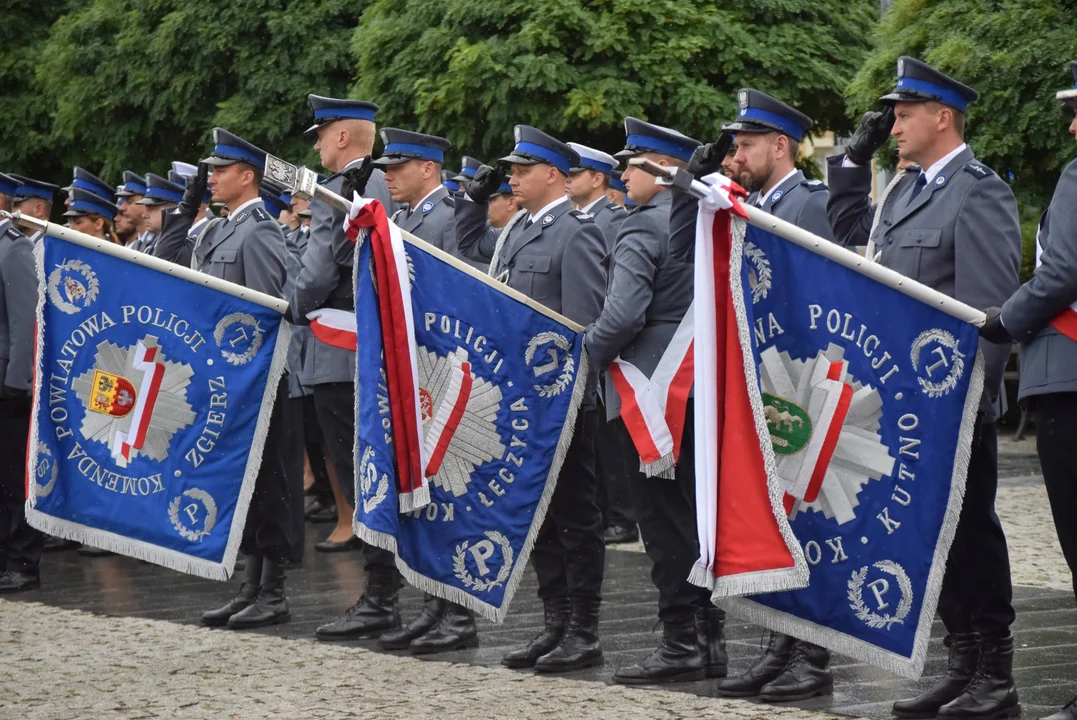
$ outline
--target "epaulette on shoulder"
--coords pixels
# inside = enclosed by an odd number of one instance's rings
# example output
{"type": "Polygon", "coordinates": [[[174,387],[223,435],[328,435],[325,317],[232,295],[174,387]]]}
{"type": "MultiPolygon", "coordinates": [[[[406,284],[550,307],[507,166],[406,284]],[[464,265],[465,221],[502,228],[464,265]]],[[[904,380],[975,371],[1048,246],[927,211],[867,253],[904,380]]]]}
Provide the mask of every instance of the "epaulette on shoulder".
{"type": "Polygon", "coordinates": [[[582,223],[593,223],[594,219],[593,215],[579,210],[573,210],[568,213],[582,223]]]}
{"type": "Polygon", "coordinates": [[[256,208],[258,207],[252,209],[252,215],[257,222],[262,222],[268,220],[272,220],[272,216],[262,208],[256,208]]]}
{"type": "Polygon", "coordinates": [[[971,174],[978,179],[982,179],[994,175],[994,173],[991,169],[977,161],[972,161],[965,165],[963,169],[971,174]]]}
{"type": "Polygon", "coordinates": [[[806,180],[801,184],[812,192],[816,192],[820,191],[827,190],[827,186],[820,180],[814,179],[806,180]]]}
{"type": "Polygon", "coordinates": [[[441,201],[445,203],[451,208],[455,208],[455,204],[456,200],[453,195],[450,194],[445,196],[441,201]]]}
{"type": "Polygon", "coordinates": [[[13,227],[9,227],[5,232],[5,237],[6,237],[12,240],[17,240],[24,236],[22,233],[13,227]]]}

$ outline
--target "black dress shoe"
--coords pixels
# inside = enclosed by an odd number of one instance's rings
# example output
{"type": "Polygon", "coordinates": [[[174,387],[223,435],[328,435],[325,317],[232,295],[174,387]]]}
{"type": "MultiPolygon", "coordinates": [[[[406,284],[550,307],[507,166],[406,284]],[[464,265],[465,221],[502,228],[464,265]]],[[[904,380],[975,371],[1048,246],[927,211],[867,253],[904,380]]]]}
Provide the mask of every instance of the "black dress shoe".
{"type": "Polygon", "coordinates": [[[478,646],[477,628],[473,612],[457,604],[447,603],[445,610],[437,624],[425,634],[411,642],[409,649],[413,654],[428,654],[454,651],[478,646]]]}
{"type": "Polygon", "coordinates": [[[611,525],[603,533],[603,541],[607,545],[633,543],[639,541],[639,533],[636,526],[611,525]]]}
{"type": "Polygon", "coordinates": [[[693,615],[678,621],[663,623],[663,637],[657,648],[643,662],[618,669],[613,676],[614,683],[633,685],[642,685],[701,680],[705,678],[704,665],[697,640],[695,619],[693,615]]]}
{"type": "Polygon", "coordinates": [[[1014,643],[1012,633],[1004,637],[990,636],[981,636],[979,661],[972,679],[958,697],[940,708],[937,717],[941,720],[997,720],[1020,717],[1021,709],[1013,675],[1014,643]]]}
{"type": "Polygon", "coordinates": [[[254,556],[245,559],[244,580],[236,597],[223,606],[203,613],[201,619],[202,624],[211,627],[224,627],[232,616],[248,607],[255,599],[258,593],[263,565],[261,557],[254,556]]]}
{"type": "Polygon", "coordinates": [[[406,626],[383,634],[378,640],[378,648],[385,650],[403,650],[408,649],[412,641],[422,636],[436,625],[445,611],[446,601],[427,594],[422,610],[419,615],[406,626]]]}
{"type": "Polygon", "coordinates": [[[535,671],[541,673],[562,673],[602,665],[604,658],[598,631],[600,601],[587,598],[571,598],[571,607],[568,625],[560,642],[554,649],[537,659],[534,666],[535,671]]]}
{"type": "Polygon", "coordinates": [[[946,674],[926,691],[916,697],[896,702],[892,708],[892,715],[905,720],[927,718],[935,718],[940,708],[955,699],[965,688],[971,680],[978,664],[980,643],[980,636],[975,633],[951,633],[944,640],[944,645],[948,650],[948,662],[946,674]]]}
{"type": "Polygon", "coordinates": [[[833,676],[829,668],[830,655],[828,650],[819,646],[802,641],[797,641],[788,663],[779,676],[762,687],[758,697],[762,702],[786,702],[803,700],[833,692],[833,676]]]}
{"type": "Polygon", "coordinates": [[[316,628],[316,637],[321,640],[349,640],[379,636],[388,631],[400,627],[401,623],[397,600],[398,588],[398,574],[395,568],[378,567],[371,570],[366,590],[358,602],[346,612],[343,618],[316,628]]]}
{"type": "Polygon", "coordinates": [[[567,597],[543,599],[544,611],[544,629],[524,647],[507,653],[503,657],[501,664],[506,667],[516,669],[532,668],[540,657],[550,652],[559,644],[567,626],[570,609],[570,603],[567,597]]]}
{"type": "Polygon", "coordinates": [[[315,544],[315,550],[319,552],[326,553],[349,552],[347,551],[361,550],[363,546],[363,541],[354,536],[342,542],[335,542],[328,540],[321,541],[315,544]]]}
{"type": "Polygon", "coordinates": [[[763,686],[778,677],[789,661],[796,640],[789,636],[772,632],[766,649],[762,658],[740,676],[722,679],[716,686],[717,695],[724,697],[753,697],[758,695],[763,686]]]}
{"type": "Polygon", "coordinates": [[[40,587],[40,582],[39,575],[35,573],[33,574],[15,570],[8,570],[0,575],[0,593],[13,593],[31,590],[40,587]]]}
{"type": "Polygon", "coordinates": [[[315,498],[305,508],[304,516],[307,521],[313,523],[322,523],[335,522],[337,519],[337,509],[335,504],[330,502],[323,502],[321,499],[315,498]]]}
{"type": "Polygon", "coordinates": [[[110,551],[88,545],[84,545],[76,551],[79,555],[87,557],[102,557],[111,556],[116,554],[110,551]]]}
{"type": "Polygon", "coordinates": [[[263,560],[261,583],[257,595],[253,603],[230,617],[226,626],[231,629],[247,629],[267,626],[287,622],[290,618],[290,611],[284,592],[285,575],[280,565],[267,558],[263,560]]]}
{"type": "Polygon", "coordinates": [[[1042,719],[1045,720],[1077,720],[1077,698],[1073,698],[1062,710],[1042,719]]]}
{"type": "Polygon", "coordinates": [[[81,546],[79,542],[65,539],[49,535],[45,536],[43,552],[58,552],[77,548],[81,546]]]}

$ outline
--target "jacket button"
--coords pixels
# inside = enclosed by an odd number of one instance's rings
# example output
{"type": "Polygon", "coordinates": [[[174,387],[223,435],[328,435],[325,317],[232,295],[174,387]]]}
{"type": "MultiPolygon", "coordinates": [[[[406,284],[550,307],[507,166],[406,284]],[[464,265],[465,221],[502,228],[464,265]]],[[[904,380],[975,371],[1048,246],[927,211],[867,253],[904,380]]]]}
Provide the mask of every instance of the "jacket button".
{"type": "Polygon", "coordinates": [[[533,268],[534,265],[533,261],[532,261],[528,263],[528,267],[529,269],[533,268]]]}

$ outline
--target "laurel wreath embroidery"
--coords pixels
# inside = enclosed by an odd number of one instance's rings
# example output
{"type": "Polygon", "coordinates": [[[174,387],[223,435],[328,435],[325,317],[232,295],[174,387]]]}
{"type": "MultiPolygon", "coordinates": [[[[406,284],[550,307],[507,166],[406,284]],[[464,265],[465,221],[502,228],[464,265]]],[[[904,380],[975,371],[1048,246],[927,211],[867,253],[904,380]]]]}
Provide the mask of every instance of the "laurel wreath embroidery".
{"type": "Polygon", "coordinates": [[[48,294],[54,305],[63,312],[67,314],[75,314],[83,308],[64,299],[59,292],[59,287],[63,280],[62,271],[66,269],[81,273],[86,282],[84,301],[83,307],[87,307],[97,298],[99,290],[99,282],[91,268],[81,260],[71,260],[58,265],[50,274],[48,281],[48,294]]]}
{"type": "Polygon", "coordinates": [[[911,582],[901,566],[892,561],[885,560],[874,563],[873,567],[896,578],[902,596],[894,614],[880,615],[869,610],[863,601],[862,590],[869,569],[866,565],[858,571],[854,571],[847,585],[848,591],[847,596],[850,602],[850,608],[854,610],[856,617],[871,628],[890,630],[894,623],[902,624],[912,608],[913,595],[911,582]]]}
{"type": "Polygon", "coordinates": [[[912,364],[915,370],[919,370],[920,352],[931,342],[936,341],[953,352],[950,371],[946,378],[939,382],[933,382],[921,377],[916,378],[927,395],[932,398],[942,397],[955,389],[959,380],[963,376],[965,355],[958,350],[958,342],[951,333],[940,329],[932,329],[923,332],[917,337],[912,346],[910,353],[912,364]]]}
{"type": "Polygon", "coordinates": [[[743,248],[744,255],[750,260],[754,268],[756,276],[756,282],[752,288],[752,300],[754,304],[766,298],[772,283],[772,273],[769,262],[762,250],[750,242],[745,241],[743,248]]]}
{"type": "Polygon", "coordinates": [[[474,578],[467,569],[465,562],[465,554],[470,542],[465,541],[456,547],[456,551],[453,558],[453,567],[454,573],[464,586],[471,589],[475,592],[485,592],[503,584],[507,581],[511,573],[514,556],[512,548],[507,538],[498,531],[486,531],[485,535],[488,539],[498,544],[503,556],[503,564],[496,577],[490,580],[485,580],[474,578]]]}
{"type": "Polygon", "coordinates": [[[191,542],[199,542],[210,534],[216,522],[217,510],[214,500],[207,492],[197,488],[193,488],[183,492],[181,496],[176,496],[169,506],[168,512],[169,518],[177,532],[185,539],[191,542]],[[188,497],[194,500],[201,501],[206,509],[206,517],[203,530],[197,531],[188,528],[180,522],[179,514],[180,504],[182,497],[188,497]]]}
{"type": "Polygon", "coordinates": [[[375,453],[374,448],[367,446],[360,464],[361,489],[363,496],[363,513],[371,513],[387,496],[389,483],[387,474],[383,474],[373,496],[368,496],[377,477],[377,470],[370,461],[375,453]]]}
{"type": "Polygon", "coordinates": [[[52,454],[48,447],[43,443],[39,442],[37,447],[38,453],[38,461],[36,467],[34,489],[36,497],[47,497],[53,491],[58,475],[58,466],[52,459],[52,454]],[[49,471],[51,465],[51,476],[47,484],[42,485],[37,481],[49,471]]]}
{"type": "Polygon", "coordinates": [[[236,366],[245,365],[253,359],[262,345],[263,341],[263,334],[254,317],[249,314],[237,312],[227,315],[217,323],[214,333],[215,341],[221,349],[222,356],[229,363],[236,366]],[[224,334],[228,328],[237,323],[252,328],[253,336],[247,351],[242,354],[235,353],[225,350],[221,344],[224,339],[224,334]]]}
{"type": "Polygon", "coordinates": [[[567,354],[561,373],[556,381],[547,385],[533,384],[534,389],[539,392],[541,398],[550,398],[560,394],[570,385],[574,376],[575,366],[574,360],[571,355],[571,346],[565,336],[552,332],[543,332],[532,338],[525,353],[525,362],[529,367],[539,347],[546,343],[551,342],[558,348],[567,354]]]}

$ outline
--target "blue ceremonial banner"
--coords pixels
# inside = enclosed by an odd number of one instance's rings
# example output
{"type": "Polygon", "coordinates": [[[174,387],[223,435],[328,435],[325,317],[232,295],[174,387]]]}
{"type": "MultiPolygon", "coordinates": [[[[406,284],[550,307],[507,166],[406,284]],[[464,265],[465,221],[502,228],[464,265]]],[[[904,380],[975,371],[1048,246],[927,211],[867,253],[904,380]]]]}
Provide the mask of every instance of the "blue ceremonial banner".
{"type": "Polygon", "coordinates": [[[40,284],[34,405],[29,448],[27,521],[45,532],[204,577],[223,580],[231,576],[260,462],[277,384],[282,373],[288,337],[274,299],[51,224],[35,250],[40,284]]]}
{"type": "Polygon", "coordinates": [[[785,495],[784,508],[809,566],[810,584],[803,590],[718,600],[732,612],[755,622],[913,678],[922,671],[947,557],[959,517],[977,409],[983,386],[983,366],[976,327],[757,226],[748,226],[743,235],[736,232],[731,264],[733,296],[743,339],[751,339],[745,361],[754,371],[773,454],[766,463],[785,495]]]}
{"type": "Polygon", "coordinates": [[[356,497],[355,532],[359,538],[395,553],[397,567],[412,586],[471,609],[500,623],[523,574],[569,444],[586,383],[587,365],[582,346],[583,331],[531,305],[522,297],[460,265],[430,246],[407,236],[406,261],[414,323],[419,408],[427,444],[434,436],[441,451],[434,454],[437,471],[428,477],[430,503],[401,515],[392,423],[371,242],[363,239],[356,251],[357,387],[356,497]]]}

